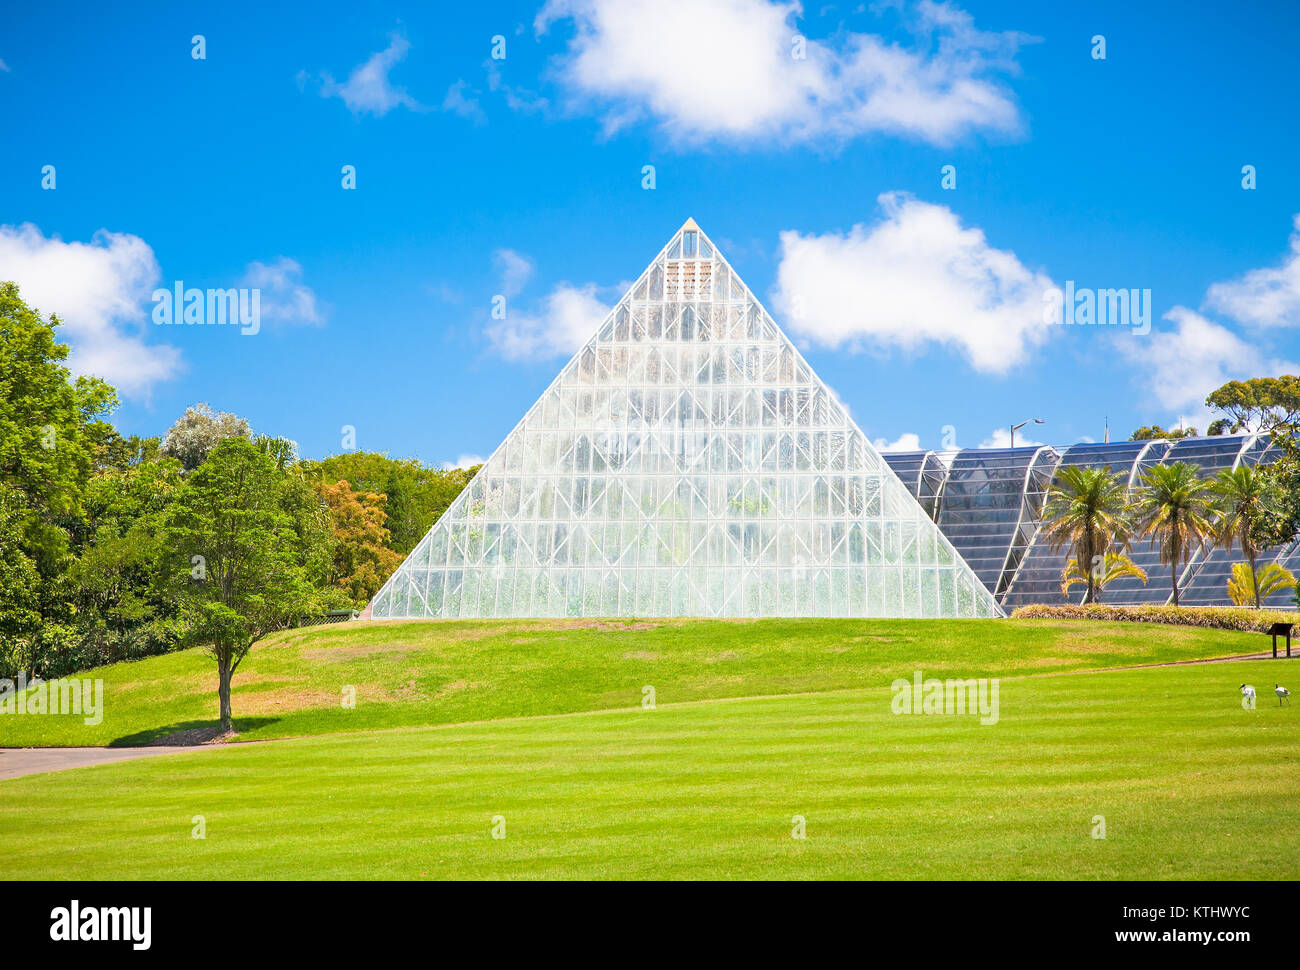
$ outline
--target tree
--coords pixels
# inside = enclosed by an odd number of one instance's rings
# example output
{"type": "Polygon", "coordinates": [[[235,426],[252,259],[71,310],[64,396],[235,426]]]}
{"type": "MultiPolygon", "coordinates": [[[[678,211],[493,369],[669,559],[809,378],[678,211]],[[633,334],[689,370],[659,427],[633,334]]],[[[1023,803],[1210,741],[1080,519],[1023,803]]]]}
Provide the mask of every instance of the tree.
{"type": "Polygon", "coordinates": [[[317,483],[313,486],[330,513],[334,548],[329,580],[330,585],[345,592],[354,605],[362,605],[372,597],[402,561],[402,555],[384,546],[389,536],[385,524],[384,496],[371,492],[356,492],[345,480],[333,484],[317,483]]]}
{"type": "Polygon", "coordinates": [[[1259,608],[1261,597],[1265,598],[1278,590],[1295,586],[1295,576],[1288,570],[1276,563],[1269,563],[1261,569],[1256,569],[1244,561],[1233,564],[1231,576],[1227,585],[1229,596],[1235,605],[1244,606],[1254,602],[1255,607],[1259,608]]]}
{"type": "Polygon", "coordinates": [[[1147,573],[1125,554],[1106,552],[1102,561],[1087,572],[1081,568],[1077,559],[1071,559],[1063,572],[1061,587],[1062,594],[1068,596],[1071,588],[1077,585],[1087,585],[1092,578],[1098,600],[1102,590],[1113,581],[1126,576],[1137,578],[1145,585],[1148,578],[1147,573]]]}
{"type": "Polygon", "coordinates": [[[1136,525],[1138,533],[1158,542],[1160,562],[1170,566],[1173,605],[1179,605],[1178,570],[1212,531],[1213,493],[1209,483],[1199,477],[1199,467],[1185,462],[1156,466],[1141,476],[1141,488],[1136,506],[1136,525]]]}
{"type": "Polygon", "coordinates": [[[1188,437],[1196,437],[1198,432],[1195,427],[1167,430],[1158,425],[1139,427],[1131,436],[1129,440],[1175,440],[1188,437]]]}
{"type": "Polygon", "coordinates": [[[1205,401],[1208,406],[1225,414],[1232,431],[1267,434],[1279,454],[1277,459],[1260,468],[1267,507],[1255,524],[1253,538],[1260,549],[1291,542],[1300,531],[1300,446],[1296,443],[1300,430],[1300,376],[1285,375],[1277,378],[1258,378],[1227,383],[1210,394],[1205,401]]]}
{"type": "Polygon", "coordinates": [[[163,438],[160,450],[161,455],[177,458],[187,472],[197,468],[216,445],[222,441],[233,438],[251,439],[252,432],[247,420],[228,412],[214,412],[208,404],[200,402],[186,409],[185,413],[172,425],[163,438]]]}
{"type": "Polygon", "coordinates": [[[101,380],[83,376],[72,380],[64,363],[70,349],[57,341],[58,317],[45,318],[24,303],[14,283],[0,283],[0,676],[12,677],[18,670],[36,671],[67,642],[74,618],[65,571],[70,560],[70,531],[81,519],[80,501],[96,462],[96,450],[112,429],[101,417],[111,412],[118,402],[114,390],[101,380]]]}
{"type": "MultiPolygon", "coordinates": [[[[1247,579],[1256,576],[1256,565],[1260,549],[1256,542],[1259,525],[1265,514],[1267,492],[1265,478],[1251,466],[1242,465],[1235,468],[1221,470],[1210,483],[1215,496],[1217,517],[1214,524],[1214,539],[1226,552],[1231,553],[1235,545],[1240,544],[1248,565],[1247,579]]],[[[1253,594],[1254,607],[1259,608],[1261,604],[1261,593],[1257,588],[1253,594]]]]}
{"type": "MultiPolygon", "coordinates": [[[[1053,552],[1068,545],[1075,563],[1099,563],[1113,545],[1124,545],[1131,530],[1125,489],[1119,477],[1112,474],[1110,467],[1098,468],[1071,466],[1060,469],[1048,491],[1043,512],[1043,534],[1053,552]]],[[[1095,569],[1089,568],[1085,575],[1085,603],[1096,602],[1098,588],[1095,569]]]]}
{"type": "Polygon", "coordinates": [[[217,664],[221,730],[228,733],[233,728],[230,695],[231,679],[255,642],[292,622],[314,607],[315,585],[323,576],[329,556],[328,531],[315,498],[302,480],[279,470],[273,460],[244,438],[235,437],[217,443],[202,464],[189,473],[168,509],[162,544],[168,558],[164,579],[177,593],[187,627],[186,642],[205,646],[217,664]]]}

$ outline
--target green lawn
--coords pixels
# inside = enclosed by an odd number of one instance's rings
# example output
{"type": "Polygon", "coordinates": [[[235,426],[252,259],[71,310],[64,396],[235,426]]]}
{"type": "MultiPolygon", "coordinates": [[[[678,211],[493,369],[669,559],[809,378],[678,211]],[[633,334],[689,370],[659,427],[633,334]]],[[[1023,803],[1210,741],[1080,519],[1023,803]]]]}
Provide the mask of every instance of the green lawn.
{"type": "MultiPolygon", "coordinates": [[[[654,878],[1296,878],[1300,863],[1300,710],[1277,707],[1270,690],[1290,664],[1251,662],[1001,679],[999,723],[982,727],[974,717],[892,715],[888,685],[822,694],[669,703],[691,680],[659,693],[659,707],[297,739],[222,748],[0,782],[0,832],[8,878],[654,878]],[[1245,679],[1260,687],[1259,710],[1242,711],[1236,686],[1245,679]],[[1105,815],[1107,839],[1091,838],[1095,815],[1105,815]],[[205,816],[206,840],[190,837],[195,815],[205,816]],[[790,837],[796,814],[806,818],[806,840],[790,837]],[[505,816],[505,839],[491,838],[495,815],[505,816]]],[[[836,660],[806,643],[799,654],[835,686],[836,660]]],[[[574,705],[604,694],[595,664],[586,690],[564,695],[574,705]]],[[[766,690],[799,668],[773,663],[766,690]]],[[[924,648],[917,643],[898,653],[900,664],[924,648]]],[[[629,694],[648,679],[628,673],[629,694]]]]}
{"type": "MultiPolygon", "coordinates": [[[[938,676],[989,676],[1070,671],[1260,651],[1268,642],[1260,635],[1184,627],[1071,620],[957,621],[879,620],[650,621],[645,622],[547,621],[361,623],[286,632],[258,645],[235,674],[233,700],[237,731],[247,740],[627,708],[640,704],[642,686],[653,685],[661,704],[694,700],[876,688],[920,669],[938,676]],[[356,689],[356,709],[341,706],[345,686],[356,689]]],[[[101,725],[87,726],[80,717],[0,717],[0,746],[143,744],[175,731],[213,725],[217,712],[215,666],[200,650],[107,667],[87,674],[105,681],[105,713],[101,725]]]]}

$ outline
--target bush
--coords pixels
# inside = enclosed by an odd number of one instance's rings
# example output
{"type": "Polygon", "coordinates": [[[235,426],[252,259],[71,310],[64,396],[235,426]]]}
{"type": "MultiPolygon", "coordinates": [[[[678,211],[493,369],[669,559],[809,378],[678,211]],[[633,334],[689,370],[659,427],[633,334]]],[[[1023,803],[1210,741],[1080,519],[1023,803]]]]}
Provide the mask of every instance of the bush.
{"type": "Polygon", "coordinates": [[[1156,623],[1267,633],[1274,622],[1300,624],[1300,613],[1240,607],[1187,607],[1167,605],[1116,606],[1101,604],[1077,605],[1052,605],[1040,604],[1017,608],[1012,614],[1012,619],[1083,619],[1156,623]]]}

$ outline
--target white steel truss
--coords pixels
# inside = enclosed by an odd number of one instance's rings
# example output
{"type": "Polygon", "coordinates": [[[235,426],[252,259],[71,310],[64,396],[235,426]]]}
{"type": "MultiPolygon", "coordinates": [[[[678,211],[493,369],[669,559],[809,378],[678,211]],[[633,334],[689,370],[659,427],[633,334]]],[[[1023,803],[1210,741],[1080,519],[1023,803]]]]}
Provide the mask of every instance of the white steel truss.
{"type": "Polygon", "coordinates": [[[851,616],[856,617],[994,617],[1003,611],[704,233],[688,219],[375,597],[370,609],[374,618],[851,616]]]}

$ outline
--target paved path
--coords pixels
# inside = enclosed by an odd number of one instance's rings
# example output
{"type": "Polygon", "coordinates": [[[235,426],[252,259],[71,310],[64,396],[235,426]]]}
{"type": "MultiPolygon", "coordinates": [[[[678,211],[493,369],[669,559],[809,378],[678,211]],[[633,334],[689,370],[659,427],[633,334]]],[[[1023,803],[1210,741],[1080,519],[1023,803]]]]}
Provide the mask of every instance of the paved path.
{"type": "Polygon", "coordinates": [[[29,748],[0,748],[0,780],[35,774],[159,755],[171,754],[195,749],[184,747],[148,746],[129,748],[81,747],[29,748]]]}

